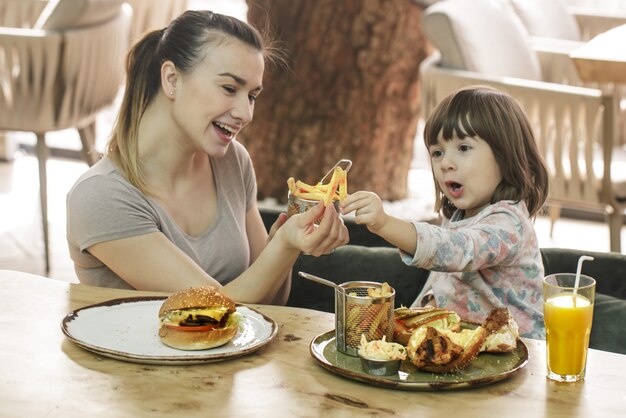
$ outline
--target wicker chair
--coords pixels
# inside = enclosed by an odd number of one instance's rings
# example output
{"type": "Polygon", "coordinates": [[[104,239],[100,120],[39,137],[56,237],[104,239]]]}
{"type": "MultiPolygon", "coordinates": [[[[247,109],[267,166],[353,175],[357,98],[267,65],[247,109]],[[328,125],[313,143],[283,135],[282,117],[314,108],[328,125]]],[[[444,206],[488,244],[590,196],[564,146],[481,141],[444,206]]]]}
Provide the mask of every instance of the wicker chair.
{"type": "Polygon", "coordinates": [[[489,85],[509,93],[519,101],[532,122],[538,143],[549,168],[550,179],[549,206],[573,208],[586,211],[601,211],[606,214],[609,226],[611,251],[620,252],[620,235],[626,201],[626,166],[613,161],[615,138],[616,103],[614,96],[601,90],[561,84],[563,80],[576,79],[576,73],[567,51],[560,53],[533,50],[529,35],[520,21],[496,0],[444,0],[428,8],[424,14],[423,31],[437,51],[421,64],[420,72],[423,98],[422,107],[426,118],[437,103],[452,91],[463,86],[479,84],[489,85]]]}
{"type": "Polygon", "coordinates": [[[587,41],[595,36],[612,28],[626,23],[626,11],[612,10],[604,10],[599,7],[593,7],[571,6],[561,0],[503,0],[510,1],[514,11],[522,21],[531,36],[539,37],[563,39],[574,41],[587,41]]]}
{"type": "Polygon", "coordinates": [[[0,0],[0,27],[23,28],[32,28],[44,9],[48,5],[48,0],[33,0],[29,1],[21,0],[0,0]]]}
{"type": "MultiPolygon", "coordinates": [[[[515,14],[519,17],[531,36],[535,49],[545,48],[549,49],[556,48],[570,52],[595,36],[612,28],[626,24],[626,10],[604,10],[597,8],[568,6],[560,0],[499,0],[509,2],[515,14]]],[[[611,83],[583,83],[578,80],[568,80],[569,83],[594,88],[599,88],[615,96],[618,104],[616,145],[626,146],[626,85],[611,83]]]]}
{"type": "MultiPolygon", "coordinates": [[[[45,264],[46,274],[50,271],[48,240],[46,163],[48,152],[45,137],[47,132],[72,128],[78,129],[86,161],[91,165],[100,158],[95,149],[95,119],[98,112],[112,105],[124,78],[123,58],[128,47],[131,9],[120,0],[60,0],[48,2],[37,0],[0,0],[0,10],[9,10],[14,27],[0,27],[0,131],[23,131],[34,132],[37,137],[37,156],[38,160],[45,264]]],[[[9,23],[9,12],[2,14],[5,25],[9,23]]]]}

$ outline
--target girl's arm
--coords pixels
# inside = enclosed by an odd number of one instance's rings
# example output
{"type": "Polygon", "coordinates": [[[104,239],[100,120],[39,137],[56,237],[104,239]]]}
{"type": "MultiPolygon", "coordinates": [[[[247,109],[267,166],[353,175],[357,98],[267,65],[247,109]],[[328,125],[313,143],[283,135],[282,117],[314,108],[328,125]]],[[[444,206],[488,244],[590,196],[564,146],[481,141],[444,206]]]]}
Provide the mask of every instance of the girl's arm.
{"type": "Polygon", "coordinates": [[[409,254],[413,254],[416,252],[417,242],[417,237],[415,229],[411,222],[385,214],[385,221],[383,225],[376,229],[370,229],[370,231],[380,236],[394,246],[409,254]]]}
{"type": "Polygon", "coordinates": [[[385,213],[381,199],[374,192],[358,191],[347,197],[341,202],[343,212],[346,213],[354,212],[355,220],[356,224],[365,224],[369,231],[378,235],[393,245],[410,254],[414,254],[416,250],[417,240],[415,229],[410,222],[392,216],[385,213]]]}
{"type": "Polygon", "coordinates": [[[421,222],[416,222],[413,227],[417,230],[418,244],[420,250],[409,264],[436,271],[476,271],[517,261],[520,252],[536,246],[536,240],[532,224],[528,219],[524,220],[513,210],[505,208],[501,209],[494,205],[489,209],[474,217],[470,223],[458,228],[442,227],[421,222]]]}

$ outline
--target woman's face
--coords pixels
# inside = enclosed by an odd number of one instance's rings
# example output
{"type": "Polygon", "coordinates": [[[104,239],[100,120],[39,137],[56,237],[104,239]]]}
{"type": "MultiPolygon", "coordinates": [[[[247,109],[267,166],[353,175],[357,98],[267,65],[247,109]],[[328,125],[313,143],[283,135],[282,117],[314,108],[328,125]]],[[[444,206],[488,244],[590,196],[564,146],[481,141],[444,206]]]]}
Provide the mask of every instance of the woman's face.
{"type": "Polygon", "coordinates": [[[264,68],[264,60],[261,52],[235,39],[228,39],[216,46],[208,47],[205,56],[190,73],[184,75],[177,81],[175,98],[172,112],[174,120],[183,134],[179,145],[194,150],[202,150],[211,156],[223,156],[230,143],[252,119],[256,97],[261,93],[264,68]]]}
{"type": "Polygon", "coordinates": [[[487,142],[477,137],[467,137],[460,139],[456,136],[447,142],[440,137],[437,144],[429,146],[429,151],[434,174],[439,186],[448,199],[453,203],[456,208],[464,210],[466,218],[474,216],[483,208],[489,204],[495,190],[502,180],[501,172],[491,148],[487,142]]]}

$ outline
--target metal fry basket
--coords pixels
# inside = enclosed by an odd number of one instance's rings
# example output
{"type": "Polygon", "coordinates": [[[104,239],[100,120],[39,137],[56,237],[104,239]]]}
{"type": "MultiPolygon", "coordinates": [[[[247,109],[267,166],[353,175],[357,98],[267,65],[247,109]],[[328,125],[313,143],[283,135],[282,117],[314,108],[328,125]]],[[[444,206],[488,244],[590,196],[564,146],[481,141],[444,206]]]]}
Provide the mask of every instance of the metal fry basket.
{"type": "MultiPolygon", "coordinates": [[[[319,200],[312,200],[300,198],[295,196],[290,192],[288,193],[287,213],[288,217],[305,212],[319,203],[319,200]]],[[[335,209],[338,213],[340,212],[338,199],[332,202],[335,207],[335,209]]],[[[319,225],[319,220],[316,220],[315,223],[319,225]]]]}
{"type": "Polygon", "coordinates": [[[365,335],[367,341],[380,340],[385,335],[387,340],[392,342],[394,321],[394,310],[395,290],[391,288],[391,295],[380,297],[370,297],[367,289],[378,289],[382,288],[382,283],[365,281],[353,281],[338,285],[344,289],[344,294],[337,290],[335,292],[335,336],[337,350],[345,354],[356,356],[361,340],[361,335],[365,335]]]}

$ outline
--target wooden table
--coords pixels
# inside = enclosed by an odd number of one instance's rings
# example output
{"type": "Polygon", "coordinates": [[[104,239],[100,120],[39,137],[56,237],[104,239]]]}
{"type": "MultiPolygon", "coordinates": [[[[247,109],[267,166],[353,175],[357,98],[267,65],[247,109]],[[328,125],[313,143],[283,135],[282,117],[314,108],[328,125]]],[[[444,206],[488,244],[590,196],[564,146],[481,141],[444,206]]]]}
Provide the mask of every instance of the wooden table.
{"type": "Polygon", "coordinates": [[[587,82],[605,82],[626,83],[626,24],[614,28],[598,35],[580,47],[571,52],[570,55],[575,64],[581,79],[587,82]]]}
{"type": "Polygon", "coordinates": [[[343,378],[320,367],[309,354],[309,344],[314,337],[335,327],[333,315],[306,309],[251,305],[279,323],[279,332],[272,342],[253,354],[224,362],[182,366],[162,366],[131,363],[103,357],[82,349],[64,337],[60,329],[60,321],[68,312],[87,305],[119,297],[149,295],[156,293],[107,289],[67,283],[28,274],[0,270],[0,417],[139,417],[143,416],[218,417],[253,417],[384,416],[405,417],[428,416],[464,417],[502,416],[511,417],[606,417],[623,416],[626,399],[626,356],[590,349],[587,381],[573,384],[559,384],[545,379],[545,347],[542,341],[526,340],[530,353],[530,362],[511,378],[488,386],[466,390],[439,392],[419,392],[381,388],[343,378]]]}

